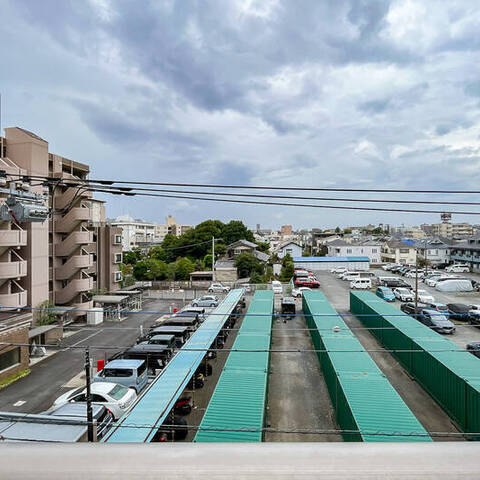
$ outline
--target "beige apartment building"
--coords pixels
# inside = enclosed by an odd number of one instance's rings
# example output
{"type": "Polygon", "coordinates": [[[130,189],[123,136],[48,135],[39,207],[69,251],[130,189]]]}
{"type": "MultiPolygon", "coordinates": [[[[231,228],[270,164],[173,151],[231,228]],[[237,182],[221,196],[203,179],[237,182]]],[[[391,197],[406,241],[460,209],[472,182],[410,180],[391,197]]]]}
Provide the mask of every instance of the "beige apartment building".
{"type": "MultiPolygon", "coordinates": [[[[53,212],[51,218],[43,222],[23,223],[0,221],[0,341],[8,341],[16,343],[28,343],[30,327],[35,326],[37,316],[29,308],[38,306],[48,300],[57,306],[63,306],[72,320],[86,314],[80,310],[92,308],[91,295],[96,290],[115,291],[121,280],[120,264],[122,260],[121,230],[106,224],[105,209],[103,202],[93,199],[92,193],[76,187],[56,186],[50,193],[48,187],[37,181],[31,186],[19,180],[12,185],[8,178],[3,180],[3,189],[11,186],[16,189],[29,188],[31,192],[46,195],[53,212]]],[[[48,142],[31,132],[15,127],[5,129],[5,136],[2,140],[3,148],[0,154],[0,168],[8,174],[46,176],[72,180],[85,179],[89,173],[89,166],[48,152],[48,142]]],[[[0,353],[0,380],[7,378],[28,367],[29,348],[25,347],[6,349],[0,353]]],[[[6,198],[7,194],[0,194],[0,201],[6,198]]]]}

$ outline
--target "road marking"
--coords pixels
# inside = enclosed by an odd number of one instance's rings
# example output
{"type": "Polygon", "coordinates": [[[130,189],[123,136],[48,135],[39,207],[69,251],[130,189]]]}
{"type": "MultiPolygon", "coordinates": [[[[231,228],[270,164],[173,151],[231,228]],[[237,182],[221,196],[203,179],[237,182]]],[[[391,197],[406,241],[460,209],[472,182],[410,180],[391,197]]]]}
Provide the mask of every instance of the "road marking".
{"type": "Polygon", "coordinates": [[[94,333],[79,341],[72,345],[67,346],[61,351],[65,351],[69,349],[70,348],[74,347],[87,340],[95,336],[104,331],[104,329],[100,329],[99,331],[94,333]]]}
{"type": "Polygon", "coordinates": [[[16,402],[12,405],[15,407],[19,407],[25,404],[26,402],[27,401],[20,400],[16,402]]]}

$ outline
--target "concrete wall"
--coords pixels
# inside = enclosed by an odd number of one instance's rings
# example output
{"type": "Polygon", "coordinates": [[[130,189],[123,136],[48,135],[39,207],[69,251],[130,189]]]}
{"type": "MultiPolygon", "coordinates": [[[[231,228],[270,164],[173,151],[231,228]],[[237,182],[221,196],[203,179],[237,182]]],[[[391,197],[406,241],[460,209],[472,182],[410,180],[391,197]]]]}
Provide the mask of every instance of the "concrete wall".
{"type": "MultiPolygon", "coordinates": [[[[16,366],[0,372],[0,382],[28,368],[29,366],[29,347],[12,347],[3,348],[0,353],[5,353],[15,348],[21,348],[20,364],[16,366]]],[[[11,329],[3,333],[0,333],[0,342],[11,343],[20,343],[27,344],[29,343],[28,330],[28,325],[19,325],[19,326],[11,329]]]]}

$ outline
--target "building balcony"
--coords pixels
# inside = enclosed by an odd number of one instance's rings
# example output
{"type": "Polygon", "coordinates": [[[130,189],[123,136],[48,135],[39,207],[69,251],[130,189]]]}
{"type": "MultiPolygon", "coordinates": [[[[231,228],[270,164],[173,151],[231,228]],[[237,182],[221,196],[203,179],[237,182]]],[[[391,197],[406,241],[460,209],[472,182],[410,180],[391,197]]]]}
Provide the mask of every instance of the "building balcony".
{"type": "Polygon", "coordinates": [[[87,221],[91,220],[92,214],[91,209],[86,207],[77,207],[70,210],[65,216],[61,217],[57,217],[55,220],[55,231],[58,233],[68,233],[72,231],[83,221],[87,221]]]}
{"type": "Polygon", "coordinates": [[[10,279],[23,277],[27,275],[27,261],[21,260],[22,261],[0,262],[0,279],[10,279]]]}
{"type": "Polygon", "coordinates": [[[76,196],[78,189],[76,188],[69,188],[63,193],[55,194],[55,209],[62,209],[69,205],[76,195],[75,203],[79,199],[88,199],[92,197],[92,192],[88,191],[83,191],[77,196],[76,196]]]}
{"type": "Polygon", "coordinates": [[[480,263],[480,256],[476,256],[476,255],[472,256],[472,254],[459,253],[453,254],[453,252],[450,256],[450,260],[452,260],[458,262],[463,262],[480,263]]]}
{"type": "Polygon", "coordinates": [[[57,304],[66,304],[70,302],[81,293],[90,291],[93,287],[93,280],[90,276],[89,278],[74,279],[69,282],[65,287],[59,290],[55,294],[55,300],[57,304]]]}
{"type": "Polygon", "coordinates": [[[26,246],[27,242],[27,232],[23,230],[0,230],[0,246],[26,246]]]}
{"type": "Polygon", "coordinates": [[[55,246],[55,256],[69,256],[74,250],[80,246],[89,244],[93,242],[93,232],[87,231],[73,231],[67,238],[55,246]]]}
{"type": "Polygon", "coordinates": [[[2,310],[15,309],[21,308],[27,306],[27,291],[23,291],[15,293],[8,293],[0,294],[0,305],[2,306],[2,310]]]}
{"type": "Polygon", "coordinates": [[[92,255],[74,255],[69,258],[66,263],[60,266],[55,269],[55,276],[56,280],[65,280],[70,278],[81,269],[87,269],[91,267],[93,263],[92,255]]]}

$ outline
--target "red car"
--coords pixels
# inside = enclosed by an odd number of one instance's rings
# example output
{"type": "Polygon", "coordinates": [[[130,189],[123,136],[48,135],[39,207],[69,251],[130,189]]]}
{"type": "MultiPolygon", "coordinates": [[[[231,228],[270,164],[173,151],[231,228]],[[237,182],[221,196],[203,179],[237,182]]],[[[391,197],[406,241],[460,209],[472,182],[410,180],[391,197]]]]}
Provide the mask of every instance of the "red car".
{"type": "Polygon", "coordinates": [[[320,282],[310,277],[299,277],[295,279],[295,287],[302,287],[319,288],[320,286],[320,282]]]}

